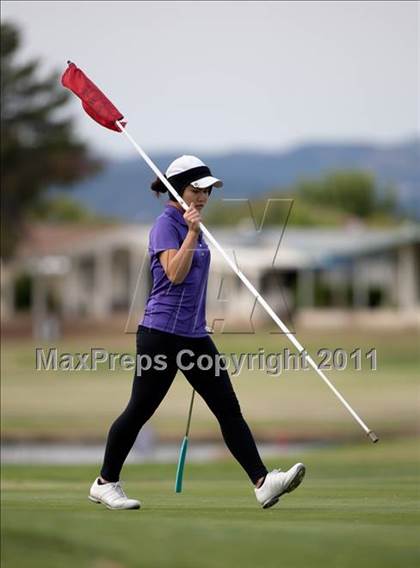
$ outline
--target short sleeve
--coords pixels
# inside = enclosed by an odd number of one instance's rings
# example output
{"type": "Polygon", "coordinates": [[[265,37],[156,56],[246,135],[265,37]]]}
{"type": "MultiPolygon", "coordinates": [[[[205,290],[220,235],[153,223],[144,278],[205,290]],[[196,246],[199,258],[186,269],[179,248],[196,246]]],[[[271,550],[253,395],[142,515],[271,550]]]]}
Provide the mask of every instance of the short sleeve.
{"type": "Polygon", "coordinates": [[[179,250],[181,244],[178,232],[174,224],[166,217],[163,216],[157,219],[150,233],[149,250],[151,254],[156,254],[169,249],[179,250]]]}

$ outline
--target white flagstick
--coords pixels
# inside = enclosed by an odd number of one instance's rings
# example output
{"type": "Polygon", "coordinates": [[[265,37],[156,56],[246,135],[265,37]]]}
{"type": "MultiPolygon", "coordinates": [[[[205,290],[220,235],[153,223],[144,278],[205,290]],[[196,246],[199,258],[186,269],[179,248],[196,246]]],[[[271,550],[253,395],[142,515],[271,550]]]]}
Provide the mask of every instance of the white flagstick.
{"type": "MultiPolygon", "coordinates": [[[[213,236],[201,222],[200,227],[203,233],[206,237],[220,253],[225,259],[231,268],[241,280],[277,325],[285,334],[293,344],[332,391],[367,434],[373,443],[377,442],[379,438],[364,422],[353,409],[326,376],[318,367],[312,358],[292,333],[277,315],[266,301],[243,273],[239,269],[213,236]]],[[[189,207],[153,162],[136,142],[122,125],[120,121],[116,121],[116,123],[124,134],[133,145],[141,156],[162,182],[168,190],[182,206],[186,211],[189,207]]]]}

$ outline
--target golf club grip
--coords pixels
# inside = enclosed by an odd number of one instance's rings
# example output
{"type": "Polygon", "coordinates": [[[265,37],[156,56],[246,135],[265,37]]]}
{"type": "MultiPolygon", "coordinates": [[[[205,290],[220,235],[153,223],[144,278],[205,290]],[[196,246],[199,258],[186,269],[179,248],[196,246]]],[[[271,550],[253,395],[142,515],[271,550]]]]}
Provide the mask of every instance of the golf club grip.
{"type": "Polygon", "coordinates": [[[185,436],[181,445],[176,475],[175,488],[175,493],[180,493],[182,490],[183,476],[185,460],[187,451],[188,443],[188,438],[189,437],[185,436]]]}

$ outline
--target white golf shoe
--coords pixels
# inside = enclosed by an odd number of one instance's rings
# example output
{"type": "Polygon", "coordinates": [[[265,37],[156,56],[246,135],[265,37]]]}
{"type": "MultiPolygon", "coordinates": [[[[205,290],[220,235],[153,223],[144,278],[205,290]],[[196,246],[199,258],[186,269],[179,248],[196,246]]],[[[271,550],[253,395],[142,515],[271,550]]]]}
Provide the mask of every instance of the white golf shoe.
{"type": "Polygon", "coordinates": [[[269,508],[276,504],[281,496],[286,493],[289,493],[298,487],[304,478],[305,472],[305,467],[302,463],[298,463],[284,473],[280,470],[274,470],[268,473],[261,487],[255,489],[256,498],[263,508],[269,508]]]}
{"type": "Polygon", "coordinates": [[[120,482],[111,482],[103,484],[98,483],[99,477],[93,483],[90,490],[89,497],[90,500],[96,503],[101,503],[110,509],[139,509],[141,505],[139,501],[134,499],[129,499],[126,495],[122,487],[120,482]]]}

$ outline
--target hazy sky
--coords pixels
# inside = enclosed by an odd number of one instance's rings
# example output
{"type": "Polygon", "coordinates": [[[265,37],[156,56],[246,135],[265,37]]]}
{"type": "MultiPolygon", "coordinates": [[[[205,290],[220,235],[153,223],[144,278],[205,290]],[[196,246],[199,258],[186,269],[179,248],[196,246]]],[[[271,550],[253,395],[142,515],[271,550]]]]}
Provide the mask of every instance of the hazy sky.
{"type": "MultiPolygon", "coordinates": [[[[236,149],[278,149],[308,141],[364,141],[393,142],[415,134],[419,115],[419,16],[417,2],[315,2],[234,2],[36,2],[2,1],[2,20],[18,23],[23,33],[22,58],[41,56],[43,70],[64,70],[70,58],[100,86],[126,116],[131,134],[147,151],[173,150],[198,153],[202,150],[219,152],[236,149]]],[[[99,151],[110,156],[133,155],[133,149],[123,137],[96,125],[83,111],[76,97],[71,106],[80,135],[99,151]]]]}

